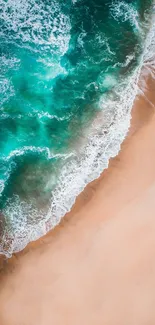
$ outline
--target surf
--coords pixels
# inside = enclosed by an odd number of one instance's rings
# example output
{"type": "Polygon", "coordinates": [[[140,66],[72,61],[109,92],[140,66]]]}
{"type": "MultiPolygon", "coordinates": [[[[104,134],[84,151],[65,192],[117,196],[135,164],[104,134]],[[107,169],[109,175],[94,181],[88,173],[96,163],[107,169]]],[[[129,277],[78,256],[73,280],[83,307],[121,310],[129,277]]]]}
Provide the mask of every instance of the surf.
{"type": "Polygon", "coordinates": [[[109,159],[117,155],[130,125],[131,111],[135,97],[138,91],[138,81],[141,69],[145,61],[153,56],[154,50],[154,19],[151,15],[151,2],[129,1],[90,1],[82,0],[71,2],[52,1],[30,0],[26,2],[19,0],[15,3],[11,0],[7,1],[0,0],[1,24],[0,36],[1,40],[1,99],[0,122],[1,126],[0,149],[0,204],[2,224],[0,252],[9,256],[14,252],[22,249],[31,241],[37,239],[59,223],[61,219],[72,207],[76,198],[88,183],[97,178],[104,169],[108,167],[109,159]]]}

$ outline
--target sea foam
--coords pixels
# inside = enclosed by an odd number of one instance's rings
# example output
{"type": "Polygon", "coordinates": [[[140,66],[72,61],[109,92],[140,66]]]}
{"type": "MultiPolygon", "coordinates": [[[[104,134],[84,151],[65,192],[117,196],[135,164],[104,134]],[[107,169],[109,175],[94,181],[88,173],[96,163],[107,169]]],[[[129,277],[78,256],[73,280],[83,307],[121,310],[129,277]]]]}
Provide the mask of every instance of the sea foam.
{"type": "MultiPolygon", "coordinates": [[[[14,199],[3,211],[4,215],[9,215],[10,219],[10,227],[3,234],[2,242],[0,246],[0,252],[9,257],[13,252],[17,252],[24,248],[29,242],[38,239],[59,223],[62,217],[70,210],[74,203],[76,198],[88,183],[99,177],[103,170],[107,168],[109,163],[109,159],[116,156],[120,149],[122,143],[127,134],[130,124],[131,112],[135,98],[139,90],[138,85],[139,78],[142,68],[147,61],[152,61],[155,51],[155,25],[153,16],[152,20],[150,30],[147,36],[142,56],[139,65],[130,76],[127,77],[126,80],[122,79],[118,86],[114,84],[114,87],[110,94],[101,96],[98,104],[101,109],[94,119],[91,126],[85,131],[83,144],[72,152],[71,156],[66,156],[61,172],[57,186],[51,195],[51,204],[48,211],[45,216],[44,211],[40,210],[39,214],[32,206],[20,201],[18,195],[14,199]],[[31,213],[32,219],[28,219],[31,213]]],[[[126,65],[131,59],[127,58],[126,65]]],[[[116,17],[120,15],[120,11],[118,11],[116,17]]],[[[131,9],[130,16],[133,11],[131,9]]],[[[124,19],[129,19],[128,17],[124,19]]]]}

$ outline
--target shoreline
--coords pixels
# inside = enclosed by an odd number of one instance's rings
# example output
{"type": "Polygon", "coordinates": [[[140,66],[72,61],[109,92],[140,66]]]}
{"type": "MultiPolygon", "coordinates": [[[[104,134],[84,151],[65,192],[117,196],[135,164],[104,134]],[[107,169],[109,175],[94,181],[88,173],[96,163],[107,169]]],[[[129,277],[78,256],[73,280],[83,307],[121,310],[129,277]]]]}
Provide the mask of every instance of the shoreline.
{"type": "Polygon", "coordinates": [[[155,147],[154,143],[155,125],[155,90],[154,69],[150,75],[150,66],[148,63],[142,73],[142,77],[139,85],[140,91],[135,101],[132,111],[132,117],[130,129],[117,157],[111,159],[108,169],[103,172],[99,179],[89,184],[77,199],[72,211],[66,215],[59,225],[38,241],[30,243],[24,250],[15,255],[10,259],[0,257],[0,325],[20,325],[24,321],[26,325],[49,325],[52,321],[54,325],[70,324],[111,325],[128,325],[132,324],[141,325],[145,324],[154,325],[155,321],[154,305],[155,301],[155,262],[154,258],[155,250],[155,205],[154,201],[155,193],[155,147]]]}
{"type": "MultiPolygon", "coordinates": [[[[153,39],[155,26],[153,23],[153,16],[150,25],[150,30],[147,36],[143,54],[142,54],[139,66],[128,80],[129,84],[125,86],[124,91],[125,100],[120,94],[120,108],[116,100],[117,113],[109,125],[109,131],[107,137],[103,138],[103,134],[96,137],[95,123],[97,125],[101,116],[97,117],[93,124],[95,142],[93,139],[93,133],[88,140],[88,145],[85,147],[86,151],[86,160],[83,153],[81,157],[71,163],[67,163],[63,171],[64,172],[60,177],[60,183],[53,196],[51,206],[44,221],[39,223],[31,228],[21,236],[21,235],[20,230],[16,232],[16,237],[13,231],[9,233],[11,245],[7,242],[7,249],[2,244],[0,255],[6,254],[8,258],[13,252],[17,253],[25,248],[25,245],[29,245],[34,240],[39,240],[38,237],[46,235],[50,231],[54,229],[53,227],[57,227],[66,214],[68,215],[72,214],[72,209],[76,211],[75,206],[79,201],[78,197],[81,197],[81,191],[85,193],[90,184],[96,184],[96,180],[102,178],[102,174],[105,173],[107,168],[109,169],[109,162],[114,158],[110,158],[118,155],[121,148],[122,142],[124,142],[130,127],[131,113],[134,101],[136,100],[139,76],[141,75],[142,70],[145,65],[144,60],[151,59],[154,45],[153,39]],[[75,182],[69,192],[68,190],[68,184],[73,183],[75,177],[75,182]],[[77,173],[73,171],[80,170],[83,174],[77,173]],[[28,240],[20,241],[22,236],[28,240]],[[95,143],[98,150],[94,151],[95,143]],[[69,176],[73,173],[73,179],[69,176]],[[22,243],[18,247],[18,241],[22,243]],[[100,158],[97,160],[98,153],[100,158]],[[68,168],[70,172],[66,173],[68,168]],[[151,52],[149,53],[150,48],[151,48],[151,52]],[[72,164],[71,170],[69,169],[72,164]],[[88,158],[88,157],[90,157],[90,162],[88,158]]],[[[18,203],[10,212],[13,220],[16,219],[15,207],[18,208],[18,203]]],[[[8,234],[4,232],[4,243],[8,238],[8,234]]],[[[104,125],[100,126],[100,132],[104,134],[103,129],[104,125]]],[[[103,111],[101,120],[104,120],[104,109],[103,111]]],[[[119,93],[119,89],[117,89],[115,93],[119,93]]],[[[24,217],[24,209],[22,212],[24,217]]]]}
{"type": "Polygon", "coordinates": [[[115,167],[119,162],[128,143],[133,136],[149,123],[151,118],[154,113],[155,105],[155,95],[154,93],[155,83],[153,79],[154,77],[155,71],[150,63],[146,63],[144,68],[142,69],[140,82],[139,89],[139,93],[135,98],[131,113],[131,123],[126,137],[121,145],[121,148],[118,154],[114,158],[110,158],[108,168],[101,173],[100,177],[89,183],[87,185],[77,198],[71,210],[63,217],[58,225],[43,236],[36,240],[31,242],[21,251],[13,254],[11,258],[7,258],[5,255],[0,255],[0,270],[2,269],[1,264],[3,264],[3,261],[9,261],[8,264],[12,264],[15,256],[21,256],[30,249],[36,247],[46,239],[52,235],[52,233],[54,237],[64,225],[70,221],[70,219],[75,218],[77,214],[81,213],[82,210],[86,208],[98,190],[103,184],[105,181],[105,186],[115,171],[115,167]],[[147,105],[147,111],[145,110],[147,105]]]}

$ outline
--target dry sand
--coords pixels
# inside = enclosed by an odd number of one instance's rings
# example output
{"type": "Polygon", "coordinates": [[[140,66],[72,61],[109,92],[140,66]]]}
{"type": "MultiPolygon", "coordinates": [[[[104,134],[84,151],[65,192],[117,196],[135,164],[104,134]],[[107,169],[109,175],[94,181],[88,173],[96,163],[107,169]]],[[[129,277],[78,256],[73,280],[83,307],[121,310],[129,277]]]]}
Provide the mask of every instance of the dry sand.
{"type": "Polygon", "coordinates": [[[59,226],[42,239],[29,245],[23,252],[13,256],[10,260],[1,259],[0,298],[0,325],[155,325],[155,116],[154,112],[155,96],[155,83],[149,69],[148,64],[143,71],[140,85],[145,94],[137,97],[133,108],[130,132],[123,144],[119,155],[111,161],[109,167],[98,180],[89,185],[79,197],[71,213],[67,215],[59,226]]]}

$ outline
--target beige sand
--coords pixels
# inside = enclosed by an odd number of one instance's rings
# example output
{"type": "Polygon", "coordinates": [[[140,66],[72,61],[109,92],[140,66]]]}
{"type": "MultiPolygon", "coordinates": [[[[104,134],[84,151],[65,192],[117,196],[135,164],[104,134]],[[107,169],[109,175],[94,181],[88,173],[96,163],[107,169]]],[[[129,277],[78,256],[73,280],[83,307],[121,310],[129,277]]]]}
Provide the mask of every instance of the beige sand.
{"type": "MultiPolygon", "coordinates": [[[[151,74],[145,76],[146,85],[141,83],[141,87],[145,88],[145,96],[138,96],[133,109],[131,130],[128,137],[124,142],[119,156],[112,160],[109,167],[98,180],[88,186],[78,199],[76,204],[72,211],[55,230],[36,243],[30,244],[25,250],[8,261],[1,259],[0,300],[0,325],[155,325],[155,116],[154,112],[155,94],[155,83],[151,74]]],[[[145,75],[149,68],[145,67],[145,75]]]]}

